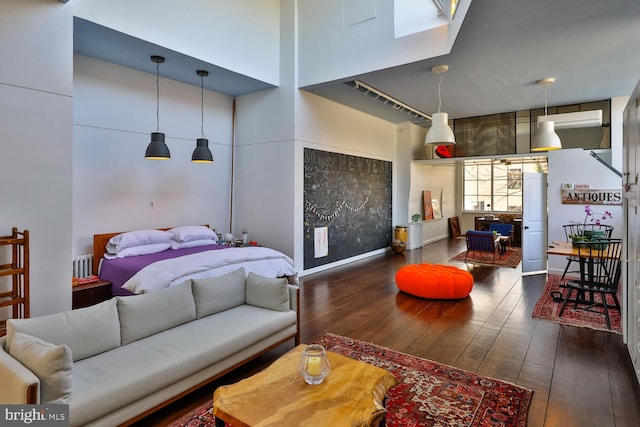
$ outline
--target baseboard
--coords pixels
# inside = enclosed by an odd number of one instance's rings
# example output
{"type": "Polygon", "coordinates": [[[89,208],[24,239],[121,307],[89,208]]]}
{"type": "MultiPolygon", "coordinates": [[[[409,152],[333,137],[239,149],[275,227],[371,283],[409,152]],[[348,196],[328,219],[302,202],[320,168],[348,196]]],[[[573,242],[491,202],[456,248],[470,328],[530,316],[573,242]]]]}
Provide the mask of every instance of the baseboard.
{"type": "Polygon", "coordinates": [[[423,241],[423,242],[421,246],[427,245],[427,244],[442,240],[447,239],[450,237],[447,235],[442,235],[423,241]]]}

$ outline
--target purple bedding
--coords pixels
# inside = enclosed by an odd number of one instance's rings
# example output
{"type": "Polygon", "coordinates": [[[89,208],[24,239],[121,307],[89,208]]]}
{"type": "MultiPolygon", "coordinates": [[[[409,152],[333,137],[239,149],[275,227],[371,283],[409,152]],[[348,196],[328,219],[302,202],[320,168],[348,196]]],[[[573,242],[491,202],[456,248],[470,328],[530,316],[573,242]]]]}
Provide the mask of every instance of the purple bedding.
{"type": "Polygon", "coordinates": [[[216,245],[208,245],[199,247],[178,249],[170,249],[160,252],[152,254],[135,256],[125,258],[107,259],[102,259],[100,269],[99,277],[104,280],[111,281],[112,295],[119,296],[133,295],[133,293],[121,287],[133,276],[133,275],[146,266],[157,261],[178,257],[210,250],[226,249],[230,246],[216,245]]]}

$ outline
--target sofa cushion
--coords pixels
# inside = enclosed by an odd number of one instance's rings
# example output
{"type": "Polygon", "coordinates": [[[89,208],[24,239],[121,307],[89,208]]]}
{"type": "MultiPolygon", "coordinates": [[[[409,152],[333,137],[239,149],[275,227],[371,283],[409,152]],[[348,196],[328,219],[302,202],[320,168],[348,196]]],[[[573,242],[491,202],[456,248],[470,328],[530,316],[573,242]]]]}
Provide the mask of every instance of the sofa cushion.
{"type": "Polygon", "coordinates": [[[120,327],[115,298],[89,307],[34,318],[20,319],[7,319],[7,344],[10,351],[13,336],[17,332],[24,333],[41,339],[47,342],[57,345],[65,344],[70,348],[74,362],[120,346],[120,327]]]}
{"type": "Polygon", "coordinates": [[[213,314],[232,308],[245,303],[245,289],[246,273],[243,267],[236,270],[218,277],[214,277],[198,279],[191,279],[192,285],[192,289],[196,307],[197,318],[201,318],[213,314]]]}
{"type": "Polygon", "coordinates": [[[71,384],[73,361],[71,351],[67,345],[55,345],[27,334],[19,333],[14,333],[11,346],[10,353],[13,357],[34,373],[40,381],[40,400],[42,404],[68,404],[72,389],[71,384]]]}
{"type": "Polygon", "coordinates": [[[116,297],[121,329],[121,342],[124,346],[129,343],[196,319],[196,312],[190,280],[178,285],[139,295],[120,297],[116,297]]]}
{"type": "Polygon", "coordinates": [[[251,272],[247,275],[246,286],[246,303],[255,306],[281,311],[288,311],[290,307],[289,298],[288,283],[286,278],[267,278],[251,272]]]}

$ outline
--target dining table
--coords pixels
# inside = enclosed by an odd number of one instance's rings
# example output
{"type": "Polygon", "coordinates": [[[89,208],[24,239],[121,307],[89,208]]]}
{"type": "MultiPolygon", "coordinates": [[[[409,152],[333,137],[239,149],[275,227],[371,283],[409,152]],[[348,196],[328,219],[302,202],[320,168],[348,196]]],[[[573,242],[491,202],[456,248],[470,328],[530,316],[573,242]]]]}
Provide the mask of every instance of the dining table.
{"type": "MultiPolygon", "coordinates": [[[[598,256],[611,259],[616,259],[620,257],[619,253],[616,254],[612,253],[609,257],[609,245],[601,251],[594,250],[594,256],[590,257],[590,251],[583,245],[584,250],[580,250],[579,245],[575,245],[569,241],[553,241],[548,245],[547,254],[552,255],[570,256],[580,258],[581,277],[593,277],[593,260],[598,256]],[[599,254],[596,256],[596,252],[599,254]],[[585,269],[589,271],[582,270],[585,269]]],[[[583,290],[580,290],[575,299],[570,300],[570,302],[587,305],[587,310],[595,306],[602,305],[594,302],[593,292],[590,290],[588,297],[583,290]]],[[[566,285],[560,283],[560,287],[566,288],[566,285]]],[[[575,281],[582,279],[572,279],[575,281]]]]}
{"type": "MultiPolygon", "coordinates": [[[[581,250],[571,242],[567,241],[553,241],[548,245],[547,254],[550,255],[572,256],[576,257],[589,258],[589,250],[581,250]]],[[[620,255],[612,255],[611,258],[616,258],[620,255]]],[[[607,258],[607,253],[602,254],[607,258]]]]}

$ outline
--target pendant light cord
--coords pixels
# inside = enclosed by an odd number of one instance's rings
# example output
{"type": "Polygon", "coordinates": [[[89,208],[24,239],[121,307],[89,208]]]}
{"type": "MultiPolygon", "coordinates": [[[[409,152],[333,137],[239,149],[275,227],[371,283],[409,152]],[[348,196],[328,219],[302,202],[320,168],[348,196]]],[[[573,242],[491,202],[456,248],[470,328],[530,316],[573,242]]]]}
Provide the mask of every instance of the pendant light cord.
{"type": "Polygon", "coordinates": [[[203,84],[203,75],[200,75],[201,79],[201,134],[203,139],[205,138],[204,129],[203,131],[204,115],[204,106],[203,108],[204,103],[203,84]]]}
{"type": "Polygon", "coordinates": [[[545,84],[544,86],[545,96],[545,111],[544,109],[545,115],[545,119],[547,116],[547,93],[549,84],[545,84]]]}
{"type": "Polygon", "coordinates": [[[157,100],[156,117],[157,125],[156,132],[159,132],[159,64],[160,63],[156,62],[156,80],[157,96],[157,100]]]}
{"type": "Polygon", "coordinates": [[[442,78],[442,73],[439,74],[438,93],[439,102],[438,107],[438,113],[442,112],[441,111],[441,90],[442,78]]]}

